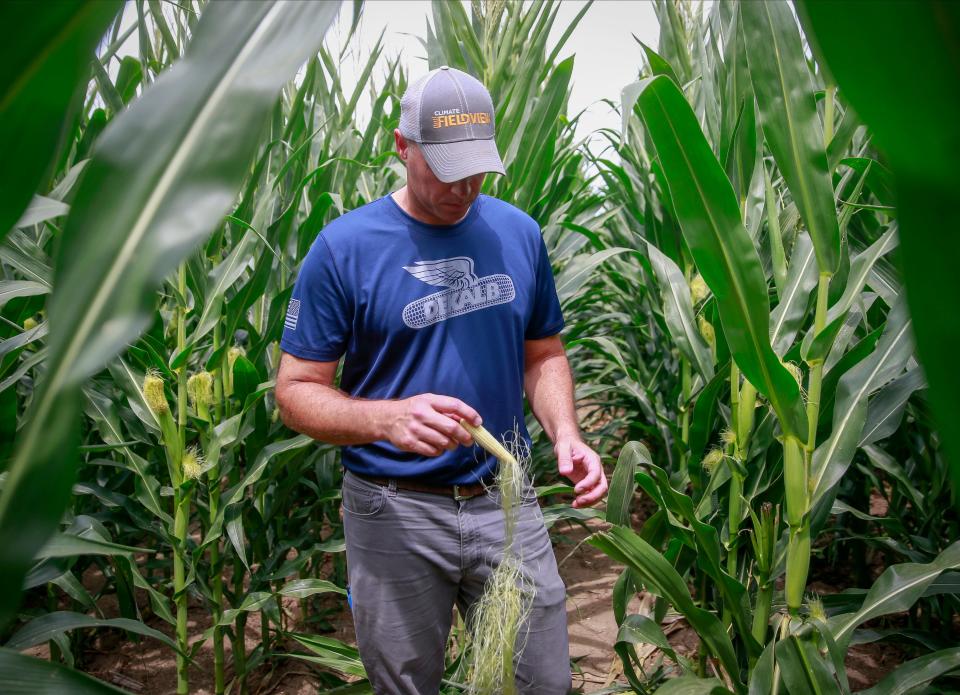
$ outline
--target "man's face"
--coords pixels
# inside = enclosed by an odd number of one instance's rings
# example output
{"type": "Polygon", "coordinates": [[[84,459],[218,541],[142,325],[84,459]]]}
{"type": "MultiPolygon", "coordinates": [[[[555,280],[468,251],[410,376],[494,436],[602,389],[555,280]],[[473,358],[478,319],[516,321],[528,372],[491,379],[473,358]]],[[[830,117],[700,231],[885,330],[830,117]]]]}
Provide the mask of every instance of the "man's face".
{"type": "Polygon", "coordinates": [[[435,177],[417,143],[406,140],[397,130],[395,134],[398,152],[404,160],[407,168],[407,188],[421,216],[430,224],[454,224],[464,217],[479,194],[486,174],[481,173],[446,184],[435,177]]]}

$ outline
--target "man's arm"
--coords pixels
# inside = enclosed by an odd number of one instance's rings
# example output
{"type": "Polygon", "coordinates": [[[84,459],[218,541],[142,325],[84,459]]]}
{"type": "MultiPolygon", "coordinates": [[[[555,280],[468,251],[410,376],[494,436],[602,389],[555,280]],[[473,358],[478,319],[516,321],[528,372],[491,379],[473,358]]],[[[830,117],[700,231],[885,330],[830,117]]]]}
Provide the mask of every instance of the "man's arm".
{"type": "Polygon", "coordinates": [[[481,420],[475,410],[458,399],[434,394],[423,394],[402,400],[367,400],[353,398],[335,387],[334,382],[338,361],[324,362],[302,359],[284,352],[278,371],[276,397],[282,420],[288,427],[320,441],[340,445],[356,445],[386,440],[403,450],[433,457],[461,444],[469,446],[473,443],[470,435],[459,423],[461,418],[480,426],[481,420]]]}
{"type": "Polygon", "coordinates": [[[574,481],[576,498],[572,506],[576,508],[592,505],[604,495],[607,489],[607,481],[598,455],[583,442],[576,415],[572,374],[559,335],[546,338],[525,341],[525,367],[524,382],[526,394],[534,414],[553,443],[558,462],[558,469],[561,474],[574,481]]]}

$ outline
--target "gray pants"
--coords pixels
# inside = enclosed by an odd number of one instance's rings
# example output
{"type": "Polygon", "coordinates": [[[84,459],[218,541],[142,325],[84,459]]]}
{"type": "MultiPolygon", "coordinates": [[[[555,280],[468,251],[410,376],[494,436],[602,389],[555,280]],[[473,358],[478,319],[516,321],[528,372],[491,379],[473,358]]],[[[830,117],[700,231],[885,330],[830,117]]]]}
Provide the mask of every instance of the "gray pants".
{"type": "MultiPolygon", "coordinates": [[[[454,604],[463,616],[483,592],[485,582],[503,555],[504,520],[496,492],[460,501],[438,495],[384,487],[345,472],[342,493],[348,571],[356,633],[361,658],[376,694],[431,695],[438,693],[443,673],[445,648],[451,625],[454,604]]],[[[555,558],[536,498],[531,491],[520,508],[514,537],[524,574],[537,591],[528,623],[521,627],[518,642],[524,646],[515,672],[518,692],[542,695],[565,695],[571,688],[564,585],[558,574],[555,558]]]]}

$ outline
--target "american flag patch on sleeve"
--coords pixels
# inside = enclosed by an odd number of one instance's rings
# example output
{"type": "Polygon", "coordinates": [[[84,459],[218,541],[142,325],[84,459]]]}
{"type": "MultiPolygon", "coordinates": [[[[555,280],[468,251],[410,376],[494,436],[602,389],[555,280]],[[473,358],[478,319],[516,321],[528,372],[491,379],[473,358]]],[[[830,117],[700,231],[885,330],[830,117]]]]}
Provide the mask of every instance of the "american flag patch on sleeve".
{"type": "Polygon", "coordinates": [[[300,307],[300,300],[296,299],[291,299],[288,306],[284,323],[285,327],[295,331],[297,325],[300,307]]]}

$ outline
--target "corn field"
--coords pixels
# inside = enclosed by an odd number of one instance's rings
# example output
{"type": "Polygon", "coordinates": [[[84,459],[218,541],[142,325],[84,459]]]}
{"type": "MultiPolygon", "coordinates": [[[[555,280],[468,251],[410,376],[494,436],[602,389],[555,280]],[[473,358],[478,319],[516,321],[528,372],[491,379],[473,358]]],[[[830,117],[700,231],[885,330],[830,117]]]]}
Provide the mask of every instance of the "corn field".
{"type": "MultiPolygon", "coordinates": [[[[529,414],[534,477],[547,525],[582,526],[619,574],[605,597],[619,629],[609,649],[618,677],[591,692],[766,694],[850,693],[847,658],[866,644],[897,662],[870,682],[870,695],[960,690],[960,381],[954,356],[960,325],[953,301],[960,226],[960,10],[953,4],[653,0],[661,36],[619,94],[608,95],[623,124],[584,140],[569,105],[576,60],[565,48],[593,0],[557,33],[555,0],[434,0],[423,42],[429,69],[448,64],[478,77],[491,93],[506,177],[487,177],[483,192],[514,204],[539,222],[552,261],[584,435],[603,458],[612,484],[604,505],[576,510],[543,431],[529,414]],[[692,649],[672,642],[666,627],[680,621],[697,635],[692,649]]],[[[348,605],[337,449],[285,428],[273,396],[284,316],[302,260],[328,221],[402,187],[406,176],[392,139],[409,76],[399,58],[387,58],[382,34],[353,84],[340,81],[342,60],[323,38],[339,14],[353,40],[364,3],[61,0],[44,4],[11,1],[0,9],[13,36],[0,80],[0,135],[5,153],[0,210],[0,689],[5,693],[137,693],[132,684],[89,675],[92,647],[105,637],[164,652],[177,666],[165,692],[271,693],[293,664],[308,671],[315,692],[371,693],[356,646],[330,636],[330,618],[348,605]],[[200,650],[212,652],[210,668],[200,675],[200,650]]],[[[466,691],[468,632],[461,621],[450,636],[443,693],[466,691]]]]}

